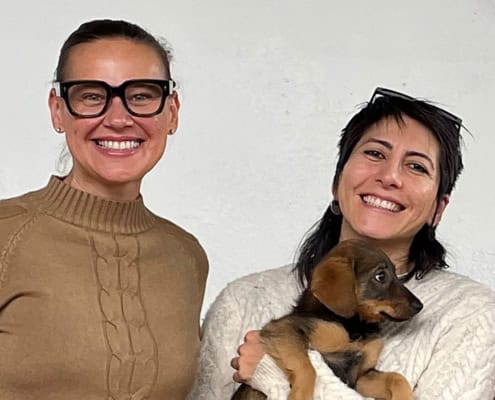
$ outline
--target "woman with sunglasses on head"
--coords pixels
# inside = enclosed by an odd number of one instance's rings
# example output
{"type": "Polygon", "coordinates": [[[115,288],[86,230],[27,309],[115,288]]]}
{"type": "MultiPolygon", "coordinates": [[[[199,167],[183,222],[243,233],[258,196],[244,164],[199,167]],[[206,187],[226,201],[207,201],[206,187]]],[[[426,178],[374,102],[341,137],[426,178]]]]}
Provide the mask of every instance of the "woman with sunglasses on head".
{"type": "Polygon", "coordinates": [[[1,400],[48,399],[54,400],[81,399],[170,399],[183,400],[191,387],[199,344],[199,319],[208,267],[205,253],[196,238],[171,222],[157,216],[145,207],[140,192],[142,179],[163,156],[168,136],[174,133],[178,124],[179,100],[170,74],[169,53],[159,41],[140,27],[126,21],[94,20],[83,24],[69,36],[61,49],[54,86],[49,95],[49,104],[53,126],[57,132],[64,134],[74,165],[66,177],[51,176],[47,187],[0,203],[0,396],[1,400]]]}
{"type": "MultiPolygon", "coordinates": [[[[449,201],[449,197],[463,168],[460,131],[462,124],[459,118],[431,104],[388,89],[378,88],[370,100],[349,122],[342,132],[339,143],[339,155],[332,187],[333,200],[321,219],[303,242],[295,265],[253,274],[230,283],[219,295],[208,311],[203,327],[202,346],[197,377],[190,399],[229,399],[237,387],[236,381],[247,383],[271,399],[287,399],[289,387],[286,377],[271,358],[265,354],[258,330],[269,321],[288,313],[307,284],[316,265],[338,242],[348,239],[363,239],[384,250],[394,263],[397,274],[424,304],[423,310],[410,321],[399,325],[387,324],[384,331],[384,346],[376,369],[402,373],[412,386],[416,399],[423,400],[493,400],[495,392],[495,292],[480,284],[460,275],[446,271],[445,250],[435,236],[436,228],[449,201]]],[[[336,377],[317,352],[310,351],[309,355],[317,373],[314,399],[351,400],[364,398],[336,377]]]]}

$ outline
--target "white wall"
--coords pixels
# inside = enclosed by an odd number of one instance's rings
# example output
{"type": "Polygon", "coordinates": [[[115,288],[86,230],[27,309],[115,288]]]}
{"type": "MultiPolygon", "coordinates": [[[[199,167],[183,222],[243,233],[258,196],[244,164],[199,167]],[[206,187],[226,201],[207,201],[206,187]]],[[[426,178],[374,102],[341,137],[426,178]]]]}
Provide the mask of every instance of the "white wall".
{"type": "Polygon", "coordinates": [[[202,242],[210,258],[210,268],[204,311],[226,282],[244,274],[290,262],[301,236],[320,216],[327,205],[336,154],[337,135],[361,102],[367,100],[375,86],[382,85],[435,100],[463,118],[474,137],[466,136],[465,169],[438,232],[449,251],[453,268],[495,287],[495,189],[492,178],[495,147],[493,120],[495,101],[495,0],[343,1],[246,0],[115,1],[87,0],[83,2],[56,1],[13,1],[0,15],[1,79],[0,113],[2,125],[0,153],[0,198],[12,196],[44,185],[55,167],[62,140],[50,126],[46,99],[60,47],[65,37],[83,21],[95,17],[127,18],[170,40],[175,49],[176,59],[173,70],[181,86],[182,105],[180,129],[168,146],[165,158],[144,181],[143,192],[149,208],[191,230],[202,242]]]}

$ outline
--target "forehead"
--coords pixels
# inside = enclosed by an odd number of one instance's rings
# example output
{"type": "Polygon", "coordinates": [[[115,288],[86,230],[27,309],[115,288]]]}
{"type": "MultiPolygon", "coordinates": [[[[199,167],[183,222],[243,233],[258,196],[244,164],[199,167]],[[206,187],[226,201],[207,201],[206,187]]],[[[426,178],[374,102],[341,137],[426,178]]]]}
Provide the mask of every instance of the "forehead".
{"type": "Polygon", "coordinates": [[[356,147],[373,140],[385,141],[391,145],[393,150],[413,152],[419,152],[427,155],[438,164],[440,147],[438,141],[432,132],[424,125],[404,114],[400,123],[393,117],[384,118],[380,120],[365,131],[358,143],[356,147]]]}
{"type": "Polygon", "coordinates": [[[71,49],[69,53],[65,69],[64,80],[70,80],[89,79],[105,81],[110,84],[115,85],[129,79],[150,78],[163,79],[165,76],[165,69],[162,61],[155,49],[148,45],[140,42],[122,38],[112,38],[110,39],[100,39],[90,42],[78,44],[71,49]]]}

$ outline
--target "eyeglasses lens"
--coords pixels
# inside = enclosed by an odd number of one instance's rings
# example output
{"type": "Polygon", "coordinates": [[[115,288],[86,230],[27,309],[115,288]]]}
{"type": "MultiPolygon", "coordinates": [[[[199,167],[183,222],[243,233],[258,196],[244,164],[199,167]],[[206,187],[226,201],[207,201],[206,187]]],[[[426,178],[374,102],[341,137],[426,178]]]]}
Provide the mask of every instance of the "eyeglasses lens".
{"type": "Polygon", "coordinates": [[[105,107],[108,95],[105,87],[96,83],[81,83],[69,87],[67,96],[70,106],[75,113],[85,116],[98,115],[105,107]]]}
{"type": "MultiPolygon", "coordinates": [[[[97,82],[85,82],[76,84],[68,88],[67,96],[71,109],[78,115],[87,117],[100,115],[107,105],[114,93],[103,85],[97,82]]],[[[162,105],[162,100],[164,93],[163,87],[155,83],[145,82],[135,82],[126,85],[123,93],[115,93],[123,101],[126,108],[136,115],[140,115],[144,116],[156,113],[162,105]]]]}
{"type": "Polygon", "coordinates": [[[129,109],[134,113],[143,115],[155,113],[160,107],[163,95],[163,87],[152,83],[134,83],[126,87],[125,92],[125,101],[129,109]]]}

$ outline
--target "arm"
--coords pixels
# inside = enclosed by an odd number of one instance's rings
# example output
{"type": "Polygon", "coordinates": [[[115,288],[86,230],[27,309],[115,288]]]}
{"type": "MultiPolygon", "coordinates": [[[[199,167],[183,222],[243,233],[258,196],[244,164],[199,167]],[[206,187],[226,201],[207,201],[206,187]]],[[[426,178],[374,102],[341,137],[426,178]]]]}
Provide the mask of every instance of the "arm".
{"type": "MultiPolygon", "coordinates": [[[[202,327],[203,331],[198,370],[193,389],[189,396],[190,400],[205,400],[229,399],[239,385],[233,380],[234,374],[238,380],[249,381],[256,366],[264,353],[258,342],[259,336],[245,333],[254,329],[260,329],[266,322],[275,317],[283,315],[290,310],[291,304],[298,293],[294,278],[287,267],[271,270],[263,273],[245,277],[231,283],[221,292],[209,309],[202,327]],[[238,357],[238,350],[243,356],[238,357]],[[239,369],[237,372],[231,365],[239,369]],[[239,346],[245,339],[245,344],[239,346]]],[[[269,376],[264,377],[269,380],[269,376]]]]}
{"type": "Polygon", "coordinates": [[[218,296],[208,310],[202,328],[201,346],[197,372],[193,388],[188,397],[191,400],[207,400],[230,399],[235,390],[235,383],[232,378],[234,371],[230,366],[230,359],[235,356],[239,340],[239,331],[241,324],[241,316],[234,296],[228,285],[218,296]]]}
{"type": "MultiPolygon", "coordinates": [[[[240,374],[231,367],[231,360],[237,356],[237,349],[244,336],[246,343],[241,346],[246,349],[243,354],[251,354],[251,357],[256,358],[255,353],[259,353],[259,335],[255,334],[244,335],[252,326],[248,326],[253,323],[245,318],[245,312],[238,302],[234,291],[231,286],[227,286],[219,295],[211,306],[204,320],[198,369],[193,387],[187,398],[189,400],[207,400],[230,399],[239,385],[233,380],[234,372],[238,380],[247,380],[256,366],[248,365],[245,361],[241,361],[242,368],[240,374]]],[[[273,393],[269,396],[269,400],[286,400],[288,395],[288,384],[281,370],[269,366],[262,377],[257,378],[262,386],[270,388],[273,393]]],[[[263,360],[257,365],[261,368],[267,361],[263,360]]],[[[264,355],[260,353],[259,358],[264,355]]]]}
{"type": "MultiPolygon", "coordinates": [[[[249,331],[244,338],[244,342],[239,348],[239,357],[234,358],[232,364],[234,368],[238,370],[234,375],[234,380],[241,382],[246,382],[256,389],[266,394],[269,400],[287,399],[290,388],[287,378],[271,357],[263,352],[263,345],[258,331],[249,331]]],[[[338,379],[328,367],[319,353],[315,351],[310,351],[308,355],[318,375],[315,389],[314,400],[326,399],[330,396],[338,400],[343,399],[351,400],[362,399],[357,393],[346,386],[338,379]]]]}
{"type": "Polygon", "coordinates": [[[483,307],[467,318],[455,320],[436,345],[428,366],[420,378],[414,391],[415,396],[420,400],[491,400],[495,398],[495,310],[492,306],[488,308],[483,307]]]}
{"type": "MultiPolygon", "coordinates": [[[[255,314],[246,317],[246,310],[239,303],[235,291],[231,286],[227,286],[219,295],[211,306],[204,320],[199,361],[195,381],[192,389],[188,396],[188,400],[207,400],[230,399],[239,385],[234,380],[234,374],[238,381],[248,381],[259,360],[264,354],[260,349],[259,335],[254,330],[245,335],[252,328],[263,326],[255,314]],[[239,358],[237,352],[240,347],[244,348],[239,358]],[[235,359],[235,366],[238,372],[230,365],[235,359]],[[244,336],[246,343],[240,346],[244,336]]],[[[264,380],[270,382],[271,377],[267,375],[264,380]]],[[[286,400],[287,394],[279,399],[286,400]]],[[[275,383],[278,376],[276,374],[275,383]]]]}
{"type": "MultiPolygon", "coordinates": [[[[363,400],[364,398],[354,390],[345,385],[340,379],[336,377],[324,361],[321,355],[315,351],[309,351],[309,355],[311,362],[317,373],[317,377],[313,400],[363,400]]],[[[266,394],[268,400],[287,400],[289,391],[289,384],[283,372],[277,366],[274,361],[269,355],[265,355],[256,369],[251,382],[251,386],[266,394]]]]}

